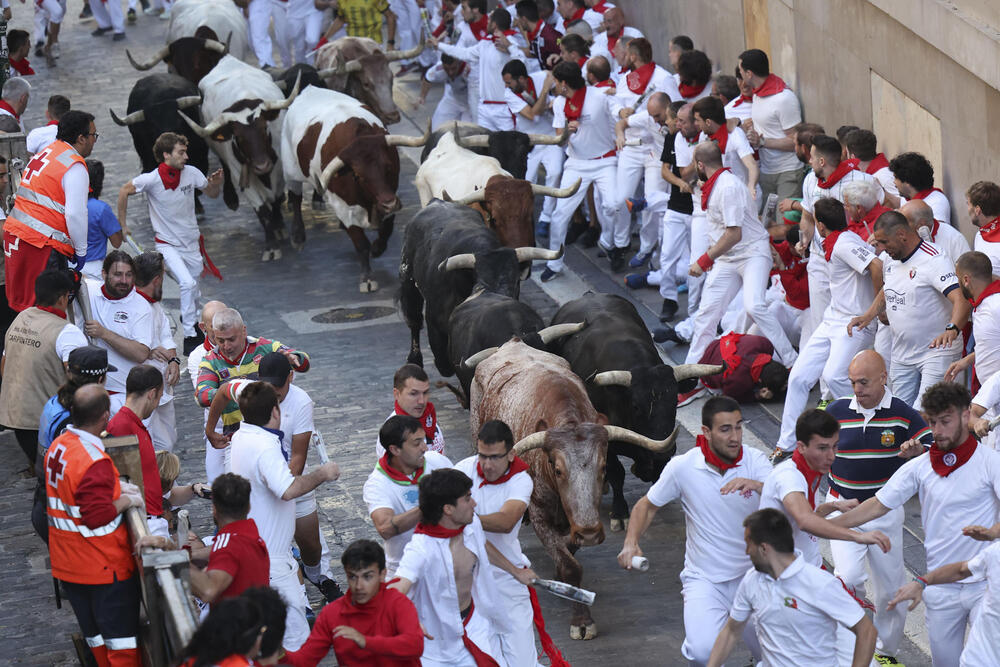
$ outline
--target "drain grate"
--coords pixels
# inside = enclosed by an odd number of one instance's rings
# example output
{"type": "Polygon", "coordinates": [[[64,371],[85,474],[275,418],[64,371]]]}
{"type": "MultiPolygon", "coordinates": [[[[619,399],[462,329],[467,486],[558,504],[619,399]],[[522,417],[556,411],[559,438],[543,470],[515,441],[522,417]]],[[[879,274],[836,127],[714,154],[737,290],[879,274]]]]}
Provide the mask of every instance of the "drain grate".
{"type": "Polygon", "coordinates": [[[376,319],[392,315],[395,311],[393,307],[387,306],[358,306],[360,307],[340,308],[336,308],[323,312],[317,314],[311,317],[312,322],[330,324],[352,323],[376,319]]]}

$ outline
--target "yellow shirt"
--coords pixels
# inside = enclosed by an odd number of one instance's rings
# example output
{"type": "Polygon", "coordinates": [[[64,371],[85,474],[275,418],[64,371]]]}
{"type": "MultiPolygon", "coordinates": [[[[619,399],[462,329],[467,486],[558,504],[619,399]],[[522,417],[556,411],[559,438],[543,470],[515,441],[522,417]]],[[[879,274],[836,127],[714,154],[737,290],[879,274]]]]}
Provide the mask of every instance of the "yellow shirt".
{"type": "Polygon", "coordinates": [[[389,9],[388,0],[340,0],[338,5],[337,14],[346,24],[346,31],[349,36],[370,38],[380,44],[383,42],[382,33],[383,16],[389,9]]]}

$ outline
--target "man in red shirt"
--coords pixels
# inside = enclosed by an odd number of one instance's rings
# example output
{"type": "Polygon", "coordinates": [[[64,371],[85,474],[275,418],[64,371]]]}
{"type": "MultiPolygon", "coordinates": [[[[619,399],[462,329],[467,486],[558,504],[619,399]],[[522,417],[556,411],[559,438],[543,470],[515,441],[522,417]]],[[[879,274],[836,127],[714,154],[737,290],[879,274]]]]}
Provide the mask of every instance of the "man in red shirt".
{"type": "Polygon", "coordinates": [[[349,589],[346,595],[324,607],[318,617],[307,641],[299,650],[287,654],[278,662],[298,667],[315,667],[333,649],[340,667],[418,667],[423,650],[423,636],[415,606],[404,594],[385,586],[386,571],[384,550],[376,542],[362,539],[351,544],[342,552],[341,561],[346,573],[349,589]]]}

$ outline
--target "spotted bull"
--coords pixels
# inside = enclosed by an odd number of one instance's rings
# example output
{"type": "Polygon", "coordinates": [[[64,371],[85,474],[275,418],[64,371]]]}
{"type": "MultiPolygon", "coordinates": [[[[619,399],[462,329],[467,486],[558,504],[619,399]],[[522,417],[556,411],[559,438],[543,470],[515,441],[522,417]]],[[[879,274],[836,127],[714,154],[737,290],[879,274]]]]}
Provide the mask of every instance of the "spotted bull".
{"type": "Polygon", "coordinates": [[[207,37],[228,44],[229,54],[240,60],[246,60],[250,54],[247,20],[234,2],[214,0],[178,0],[171,5],[170,21],[166,33],[165,43],[169,45],[179,39],[187,37],[207,37]]]}

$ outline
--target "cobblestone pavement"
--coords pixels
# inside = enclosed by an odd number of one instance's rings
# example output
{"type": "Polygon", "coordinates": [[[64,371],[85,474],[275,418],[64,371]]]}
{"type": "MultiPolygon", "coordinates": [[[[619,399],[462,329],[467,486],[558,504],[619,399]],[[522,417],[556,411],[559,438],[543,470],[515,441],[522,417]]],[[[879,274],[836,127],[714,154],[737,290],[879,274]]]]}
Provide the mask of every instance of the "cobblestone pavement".
{"type": "MultiPolygon", "coordinates": [[[[219,200],[206,200],[206,216],[201,222],[209,250],[226,279],[221,283],[211,278],[202,280],[204,299],[220,299],[242,311],[250,333],[275,338],[311,353],[313,369],[295,380],[316,402],[316,425],[324,435],[331,457],[341,465],[342,477],[319,492],[323,526],[334,556],[335,573],[342,579],[337,558],[342,548],[358,537],[376,537],[361,498],[362,485],[374,462],[373,442],[391,402],[391,376],[408,351],[408,333],[394,307],[401,223],[385,255],[372,261],[380,291],[362,296],[357,289],[357,265],[352,245],[327,212],[306,212],[308,243],[298,254],[285,245],[283,259],[261,264],[262,233],[251,210],[228,211],[219,200]],[[334,309],[350,309],[342,324],[323,324],[313,318],[334,309]],[[364,306],[368,315],[355,321],[364,306]]],[[[609,532],[604,544],[577,553],[584,567],[584,586],[598,593],[593,613],[601,635],[592,642],[573,642],[568,637],[568,603],[542,594],[542,605],[552,635],[568,660],[577,665],[599,665],[626,658],[632,666],[681,664],[680,647],[683,637],[682,603],[678,576],[683,560],[684,527],[680,507],[670,506],[661,511],[642,544],[653,566],[647,573],[625,573],[615,566],[623,535],[609,532]]],[[[68,635],[77,628],[68,604],[56,611],[45,550],[31,529],[29,517],[32,485],[12,434],[0,432],[0,527],[0,585],[4,590],[0,607],[0,632],[5,639],[0,664],[49,665],[77,664],[68,635]]],[[[92,157],[105,161],[105,201],[113,202],[120,185],[139,172],[128,131],[111,123],[107,107],[123,113],[131,85],[141,76],[127,64],[124,48],[142,58],[161,46],[165,23],[140,14],[138,24],[127,26],[127,41],[119,43],[89,35],[95,24],[78,22],[79,3],[71,3],[62,32],[62,55],[55,69],[47,69],[42,59],[34,59],[33,94],[24,120],[30,128],[42,124],[45,99],[56,91],[69,96],[74,107],[95,112],[100,139],[92,157]]],[[[559,303],[589,290],[623,292],[620,277],[613,276],[591,253],[570,251],[568,276],[545,287],[530,280],[522,289],[522,298],[548,319],[559,303]]],[[[187,391],[189,378],[183,376],[177,393],[178,453],[182,461],[181,484],[203,478],[202,412],[187,391]]],[[[455,462],[471,453],[468,415],[446,390],[437,390],[433,396],[447,441],[447,453],[455,462]]],[[[410,75],[397,82],[396,96],[405,118],[393,131],[416,133],[433,109],[435,94],[424,108],[413,108],[419,80],[410,75]]],[[[747,441],[762,447],[776,436],[774,409],[747,408],[753,423],[747,441]]],[[[404,224],[416,210],[417,198],[412,183],[416,163],[404,159],[399,193],[405,206],[396,219],[404,224]]],[[[540,576],[551,577],[555,573],[529,526],[521,528],[522,541],[540,576]]],[[[129,224],[140,244],[153,242],[142,200],[132,199],[129,224]]],[[[678,411],[683,428],[679,450],[691,448],[701,409],[697,404],[678,411]]],[[[202,534],[212,530],[208,502],[191,504],[192,526],[202,534]]],[[[633,295],[650,324],[660,307],[652,294],[633,295]]],[[[901,658],[909,665],[930,664],[923,652],[909,642],[901,658]]],[[[16,5],[12,27],[30,28],[30,5],[16,5]]],[[[631,503],[640,497],[646,487],[630,476],[625,490],[631,503]]],[[[177,314],[177,288],[168,283],[165,304],[177,314]]],[[[748,654],[736,655],[730,664],[747,664],[748,654]]],[[[309,594],[318,610],[318,594],[310,587],[309,594]]],[[[428,364],[434,382],[439,379],[428,364]]]]}

